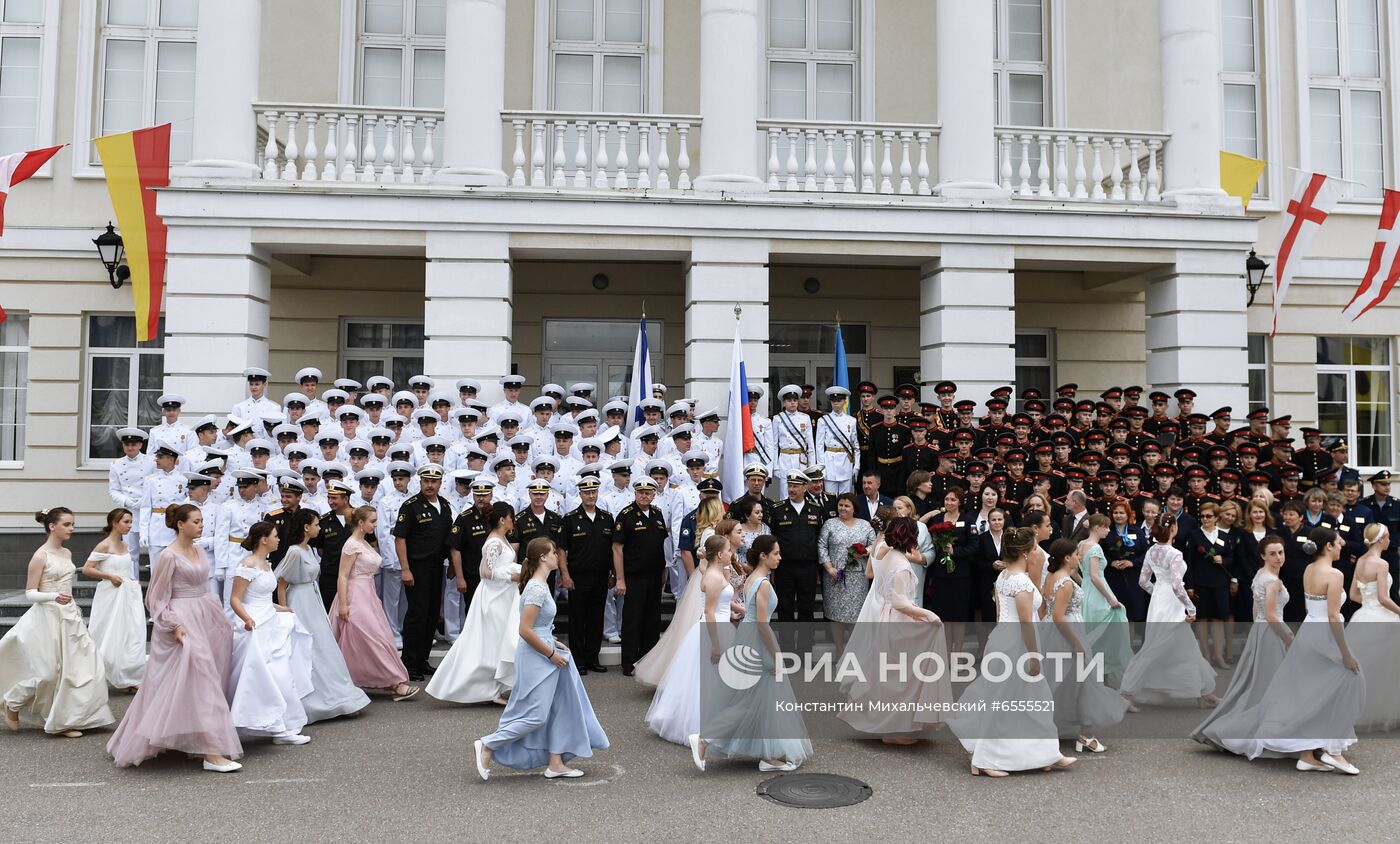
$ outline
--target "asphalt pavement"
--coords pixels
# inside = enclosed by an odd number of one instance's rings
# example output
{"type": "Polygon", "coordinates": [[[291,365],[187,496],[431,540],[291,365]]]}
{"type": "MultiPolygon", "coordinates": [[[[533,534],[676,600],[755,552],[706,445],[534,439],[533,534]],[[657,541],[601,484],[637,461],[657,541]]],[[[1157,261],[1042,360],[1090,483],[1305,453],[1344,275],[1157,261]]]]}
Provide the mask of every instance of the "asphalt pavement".
{"type": "MultiPolygon", "coordinates": [[[[905,748],[851,739],[818,740],[804,772],[839,773],[868,782],[875,794],[854,807],[820,810],[780,807],[756,795],[756,787],[769,777],[749,762],[713,762],[706,773],[695,771],[686,748],[661,741],[643,727],[651,693],[615,670],[584,680],[612,746],[577,764],[588,776],[566,781],[496,768],[489,783],[478,780],[471,758],[471,740],[494,730],[501,710],[493,705],[459,707],[425,697],[397,704],[381,696],[360,716],[310,726],[306,747],[274,747],[266,739],[246,742],[243,771],[224,775],[204,773],[197,762],[167,754],[136,769],[116,769],[104,752],[110,729],[75,739],[49,737],[33,729],[0,734],[0,764],[8,800],[0,825],[0,841],[184,842],[197,840],[542,842],[723,841],[797,842],[946,840],[1055,841],[1258,841],[1387,838],[1397,816],[1394,795],[1400,792],[1400,741],[1367,739],[1347,754],[1363,775],[1301,774],[1285,761],[1247,762],[1184,740],[1122,739],[1064,772],[1018,774],[998,780],[969,776],[967,754],[944,732],[933,742],[905,748]]],[[[1202,713],[1186,708],[1170,713],[1187,732],[1202,713]]],[[[112,708],[119,717],[131,699],[117,695],[112,708]]]]}

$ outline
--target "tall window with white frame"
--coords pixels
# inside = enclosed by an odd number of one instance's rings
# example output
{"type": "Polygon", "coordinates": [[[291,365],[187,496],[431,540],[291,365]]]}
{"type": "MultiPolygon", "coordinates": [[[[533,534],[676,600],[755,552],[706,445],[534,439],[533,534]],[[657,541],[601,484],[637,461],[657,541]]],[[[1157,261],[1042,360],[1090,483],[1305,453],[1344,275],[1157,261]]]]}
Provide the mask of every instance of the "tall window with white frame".
{"type": "Polygon", "coordinates": [[[154,340],[137,343],[135,319],[131,316],[93,314],[87,317],[86,383],[87,397],[86,458],[91,461],[120,457],[122,452],[116,433],[121,427],[133,426],[145,429],[160,423],[161,413],[157,400],[163,389],[163,340],[165,330],[163,317],[154,340]]]}
{"type": "Polygon", "coordinates": [[[769,0],[767,27],[767,110],[769,118],[789,120],[855,121],[860,116],[858,4],[869,0],[769,0]]]}
{"type": "Polygon", "coordinates": [[[31,149],[38,145],[38,137],[43,23],[44,15],[43,0],[0,0],[0,155],[31,149]]]}
{"type": "Polygon", "coordinates": [[[639,113],[647,111],[647,65],[649,0],[552,0],[550,55],[550,108],[557,111],[576,112],[639,113]]]}
{"type": "Polygon", "coordinates": [[[29,318],[26,314],[11,313],[0,325],[0,462],[17,462],[24,460],[28,376],[29,318]]]}
{"type": "Polygon", "coordinates": [[[996,104],[997,124],[1027,127],[1046,127],[1050,73],[1048,60],[1046,0],[995,0],[994,93],[996,104]]]}
{"type": "Polygon", "coordinates": [[[1352,180],[1351,197],[1357,199],[1380,199],[1386,176],[1385,56],[1382,47],[1385,28],[1381,0],[1307,0],[1307,56],[1311,166],[1314,171],[1352,180]]]}
{"type": "MultiPolygon", "coordinates": [[[[1221,8],[1222,84],[1222,150],[1252,158],[1263,158],[1263,136],[1262,77],[1257,0],[1222,0],[1221,8]]],[[[1262,179],[1254,192],[1259,196],[1264,190],[1262,179]]]]}
{"type": "Polygon", "coordinates": [[[1353,464],[1363,468],[1389,467],[1393,464],[1392,363],[1389,337],[1317,337],[1318,422],[1322,434],[1343,437],[1348,443],[1353,464]]]}
{"type": "Polygon", "coordinates": [[[1250,333],[1247,340],[1248,391],[1248,410],[1253,411],[1268,406],[1271,386],[1270,379],[1269,339],[1267,334],[1250,333]]]}
{"type": "Polygon", "coordinates": [[[424,326],[421,321],[411,320],[397,321],[372,318],[368,319],[346,319],[342,324],[342,339],[340,352],[341,368],[347,377],[365,384],[370,376],[382,375],[391,379],[400,388],[406,388],[409,378],[423,373],[424,326]]]}
{"type": "Polygon", "coordinates": [[[97,124],[101,135],[125,132],[157,124],[171,123],[171,161],[182,162],[190,158],[193,130],[198,0],[104,0],[102,7],[99,110],[97,124]]]}
{"type": "MultiPolygon", "coordinates": [[[[1043,396],[1051,396],[1054,383],[1054,335],[1051,329],[1021,329],[1015,333],[1016,379],[1017,396],[1029,388],[1038,388],[1043,396]]],[[[1022,407],[1022,403],[1018,400],[1016,407],[1022,407]]]]}
{"type": "Polygon", "coordinates": [[[357,89],[358,102],[364,105],[386,107],[441,108],[443,104],[446,16],[446,0],[363,0],[359,23],[359,55],[357,89]]]}

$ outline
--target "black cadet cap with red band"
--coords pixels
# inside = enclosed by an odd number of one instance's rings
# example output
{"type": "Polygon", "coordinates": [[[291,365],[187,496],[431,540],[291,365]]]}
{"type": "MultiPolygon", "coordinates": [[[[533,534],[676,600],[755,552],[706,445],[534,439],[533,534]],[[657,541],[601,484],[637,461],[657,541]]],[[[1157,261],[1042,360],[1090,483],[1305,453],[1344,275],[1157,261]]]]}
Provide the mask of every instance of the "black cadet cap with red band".
{"type": "Polygon", "coordinates": [[[860,381],[857,386],[857,393],[874,395],[878,392],[878,388],[873,382],[867,381],[860,381]]]}
{"type": "Polygon", "coordinates": [[[898,399],[893,396],[888,395],[879,398],[877,402],[878,406],[882,408],[895,408],[898,404],[898,399]]]}
{"type": "Polygon", "coordinates": [[[950,381],[941,381],[936,383],[934,389],[936,394],[955,393],[957,389],[955,382],[950,381]]]}

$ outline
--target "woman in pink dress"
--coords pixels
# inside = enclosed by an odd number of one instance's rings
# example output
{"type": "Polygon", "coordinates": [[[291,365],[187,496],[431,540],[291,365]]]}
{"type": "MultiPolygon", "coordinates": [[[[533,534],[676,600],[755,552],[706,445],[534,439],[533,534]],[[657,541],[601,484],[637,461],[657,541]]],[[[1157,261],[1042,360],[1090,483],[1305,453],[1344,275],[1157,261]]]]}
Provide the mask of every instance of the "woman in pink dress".
{"type": "Polygon", "coordinates": [[[381,565],[381,556],[367,543],[365,536],[374,534],[377,521],[376,509],[370,506],[362,506],[351,512],[350,523],[353,533],[343,547],[340,558],[337,591],[330,608],[332,632],[342,652],[352,680],[361,688],[382,689],[391,693],[396,701],[407,700],[419,692],[421,688],[407,683],[408,675],[399,657],[387,619],[375,588],[374,577],[381,565]]]}
{"type": "Polygon", "coordinates": [[[154,567],[155,573],[146,593],[153,628],[149,659],[142,684],[106,749],[119,767],[136,766],[168,749],[203,757],[203,770],[225,773],[242,769],[234,759],[242,755],[242,747],[232,722],[225,687],[232,651],[232,630],[219,600],[208,591],[209,563],[204,551],[193,544],[204,533],[201,509],[190,503],[167,509],[166,525],[176,531],[176,540],[161,553],[154,567]]]}

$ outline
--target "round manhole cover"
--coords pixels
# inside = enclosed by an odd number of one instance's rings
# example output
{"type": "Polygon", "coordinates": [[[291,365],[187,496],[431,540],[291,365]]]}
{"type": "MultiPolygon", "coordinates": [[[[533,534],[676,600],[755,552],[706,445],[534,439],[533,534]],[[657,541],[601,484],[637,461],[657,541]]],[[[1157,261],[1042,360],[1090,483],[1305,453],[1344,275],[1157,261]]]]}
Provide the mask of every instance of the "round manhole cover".
{"type": "Polygon", "coordinates": [[[762,782],[756,787],[758,795],[773,802],[792,807],[814,809],[835,808],[857,804],[871,797],[874,790],[864,782],[848,777],[833,774],[813,773],[809,774],[783,774],[762,782]]]}

